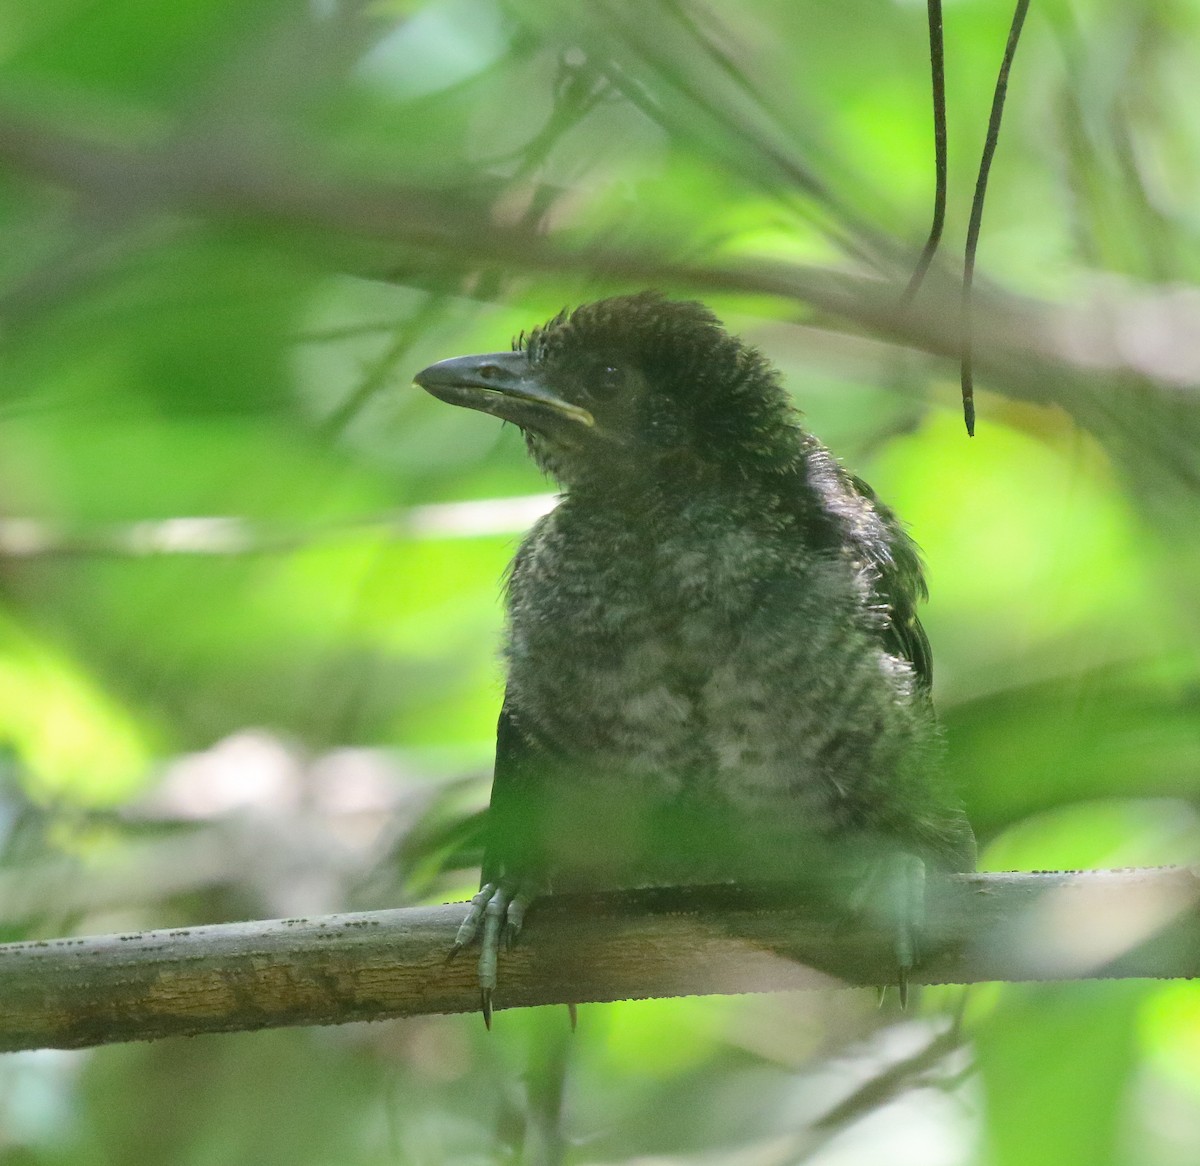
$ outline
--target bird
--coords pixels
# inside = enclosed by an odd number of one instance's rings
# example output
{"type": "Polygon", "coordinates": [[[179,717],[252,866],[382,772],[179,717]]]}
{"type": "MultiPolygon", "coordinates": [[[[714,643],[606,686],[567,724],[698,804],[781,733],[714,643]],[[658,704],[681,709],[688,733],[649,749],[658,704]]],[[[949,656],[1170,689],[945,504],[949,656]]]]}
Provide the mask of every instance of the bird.
{"type": "Polygon", "coordinates": [[[479,892],[451,950],[480,944],[478,976],[484,1020],[491,1024],[499,951],[521,932],[531,902],[557,891],[788,880],[832,854],[845,854],[869,871],[901,872],[895,947],[902,1001],[918,947],[924,872],[974,870],[976,843],[963,809],[940,775],[941,737],[931,699],[932,652],[916,608],[928,595],[920,553],[896,514],[807,430],[778,373],[760,351],[728,332],[707,305],[648,291],[584,303],[515,338],[510,351],[442,360],[416,374],[415,384],[442,401],[518,425],[532,461],[561,487],[558,502],[523,538],[507,571],[505,676],[479,892]]]}

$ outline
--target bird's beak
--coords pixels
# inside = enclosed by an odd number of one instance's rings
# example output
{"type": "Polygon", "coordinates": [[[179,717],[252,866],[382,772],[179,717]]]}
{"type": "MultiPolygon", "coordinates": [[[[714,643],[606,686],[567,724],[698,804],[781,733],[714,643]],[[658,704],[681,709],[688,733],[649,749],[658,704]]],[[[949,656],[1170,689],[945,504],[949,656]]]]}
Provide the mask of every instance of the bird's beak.
{"type": "Polygon", "coordinates": [[[416,384],[442,401],[482,411],[523,426],[545,417],[547,413],[592,427],[596,422],[590,412],[563,399],[549,390],[530,364],[526,352],[504,352],[492,354],[454,358],[435,363],[414,376],[416,384]]]}

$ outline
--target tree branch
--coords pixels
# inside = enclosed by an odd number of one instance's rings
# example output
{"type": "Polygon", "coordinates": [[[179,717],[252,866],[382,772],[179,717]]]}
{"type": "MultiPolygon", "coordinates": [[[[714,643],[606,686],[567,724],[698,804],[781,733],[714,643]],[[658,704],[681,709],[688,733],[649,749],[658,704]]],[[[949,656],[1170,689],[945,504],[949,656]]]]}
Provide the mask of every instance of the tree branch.
{"type": "MultiPolygon", "coordinates": [[[[447,964],[446,956],[466,905],[443,906],[0,945],[0,1050],[83,1047],[128,1040],[469,1011],[479,1006],[470,952],[447,964]]],[[[882,984],[895,980],[888,930],[862,920],[833,919],[789,893],[706,887],[556,897],[539,902],[518,948],[502,957],[497,1008],[697,994],[777,991],[829,985],[828,975],[851,983],[882,984]]],[[[969,875],[930,884],[928,902],[929,957],[911,978],[924,984],[1110,977],[1192,977],[1200,975],[1200,873],[1187,867],[1140,870],[969,875]]]]}
{"type": "MultiPolygon", "coordinates": [[[[917,301],[906,304],[902,292],[907,272],[898,267],[895,282],[826,267],[746,258],[718,263],[683,262],[651,244],[622,248],[606,243],[567,243],[526,226],[500,223],[487,204],[452,190],[334,176],[318,156],[219,151],[210,140],[140,148],[99,142],[0,105],[0,162],[17,172],[61,184],[102,205],[118,205],[128,221],[164,214],[184,214],[286,230],[292,248],[315,250],[353,275],[396,281],[432,265],[440,271],[475,271],[488,264],[507,271],[586,272],[626,284],[778,296],[805,303],[831,321],[938,356],[957,357],[961,346],[958,278],[934,266],[917,301]]],[[[1132,378],[1170,396],[1195,387],[1200,351],[1195,339],[1200,303],[1194,289],[1165,288],[1114,294],[1080,308],[1065,308],[980,286],[976,291],[976,366],[994,378],[996,391],[1039,403],[1055,403],[1090,418],[1096,377],[1132,378]]],[[[41,301],[27,288],[0,299],[0,312],[14,319],[41,301]]],[[[60,272],[50,283],[65,286],[60,272]]]]}

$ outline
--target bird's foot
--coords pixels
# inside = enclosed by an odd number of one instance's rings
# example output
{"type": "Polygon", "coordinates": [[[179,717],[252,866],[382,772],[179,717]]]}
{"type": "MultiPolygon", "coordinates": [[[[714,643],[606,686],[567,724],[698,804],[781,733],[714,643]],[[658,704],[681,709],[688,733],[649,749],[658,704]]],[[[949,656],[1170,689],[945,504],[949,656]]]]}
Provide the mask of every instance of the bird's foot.
{"type": "Polygon", "coordinates": [[[471,901],[470,909],[459,929],[447,957],[448,962],[464,949],[479,940],[478,979],[482,1012],[486,1026],[491,1027],[493,994],[497,983],[498,956],[502,945],[506,951],[511,949],[523,927],[525,914],[536,893],[534,887],[526,881],[503,878],[495,882],[485,883],[471,901]]]}
{"type": "MultiPolygon", "coordinates": [[[[925,901],[926,868],[922,859],[911,853],[896,851],[875,861],[852,901],[856,914],[868,916],[884,925],[891,933],[897,971],[894,983],[898,990],[901,1009],[907,1008],[910,973],[921,959],[921,938],[925,929],[926,906],[925,901]]],[[[880,1004],[885,999],[888,985],[883,985],[880,990],[880,1004]]]]}

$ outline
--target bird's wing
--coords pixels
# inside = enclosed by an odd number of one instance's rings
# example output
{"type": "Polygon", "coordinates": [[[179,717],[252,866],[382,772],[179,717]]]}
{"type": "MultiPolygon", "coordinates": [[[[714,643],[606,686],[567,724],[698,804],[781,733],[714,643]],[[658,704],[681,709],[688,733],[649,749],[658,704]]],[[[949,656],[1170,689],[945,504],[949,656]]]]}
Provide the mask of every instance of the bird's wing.
{"type": "Polygon", "coordinates": [[[536,878],[543,867],[540,812],[543,801],[542,791],[549,759],[521,725],[507,695],[498,720],[495,765],[489,812],[487,816],[482,883],[496,883],[505,878],[536,878]]]}
{"type": "Polygon", "coordinates": [[[851,475],[850,480],[855,489],[873,508],[884,530],[882,544],[875,538],[869,541],[867,549],[878,572],[877,591],[892,613],[883,637],[890,651],[909,660],[922,687],[928,691],[932,686],[932,653],[928,638],[918,616],[917,605],[929,597],[919,551],[899,519],[889,507],[880,501],[871,487],[856,476],[851,475]]]}
{"type": "Polygon", "coordinates": [[[929,641],[917,615],[917,605],[929,596],[919,552],[894,512],[879,500],[873,489],[863,480],[843,469],[829,451],[814,442],[806,457],[807,485],[820,497],[833,544],[848,550],[872,568],[872,588],[879,605],[887,610],[887,618],[879,626],[879,634],[888,652],[909,661],[921,689],[927,692],[932,688],[932,655],[929,641]]]}

